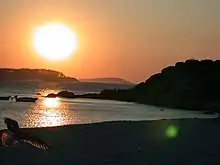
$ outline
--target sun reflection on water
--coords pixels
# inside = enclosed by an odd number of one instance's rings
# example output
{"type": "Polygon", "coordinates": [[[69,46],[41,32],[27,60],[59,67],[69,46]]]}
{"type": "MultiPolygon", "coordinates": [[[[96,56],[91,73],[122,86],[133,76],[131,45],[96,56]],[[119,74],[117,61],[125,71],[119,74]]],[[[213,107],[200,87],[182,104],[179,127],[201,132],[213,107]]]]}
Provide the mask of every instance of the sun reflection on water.
{"type": "Polygon", "coordinates": [[[73,113],[73,111],[71,111],[69,106],[58,98],[43,98],[33,107],[29,109],[29,111],[27,115],[26,122],[24,123],[28,123],[24,126],[29,127],[42,127],[59,126],[69,124],[74,120],[78,121],[77,120],[76,116],[73,113]]]}
{"type": "Polygon", "coordinates": [[[63,115],[61,114],[59,110],[47,110],[43,111],[43,112],[41,116],[38,120],[40,126],[54,126],[63,125],[65,120],[64,119],[63,115]]]}
{"type": "Polygon", "coordinates": [[[43,102],[43,104],[46,109],[47,110],[42,111],[42,114],[40,118],[39,117],[39,122],[41,126],[53,126],[62,125],[64,120],[63,116],[61,112],[61,106],[60,99],[58,98],[45,98],[43,102]]]}
{"type": "Polygon", "coordinates": [[[45,98],[44,102],[43,103],[46,108],[58,108],[60,105],[60,99],[58,98],[45,98]]]}

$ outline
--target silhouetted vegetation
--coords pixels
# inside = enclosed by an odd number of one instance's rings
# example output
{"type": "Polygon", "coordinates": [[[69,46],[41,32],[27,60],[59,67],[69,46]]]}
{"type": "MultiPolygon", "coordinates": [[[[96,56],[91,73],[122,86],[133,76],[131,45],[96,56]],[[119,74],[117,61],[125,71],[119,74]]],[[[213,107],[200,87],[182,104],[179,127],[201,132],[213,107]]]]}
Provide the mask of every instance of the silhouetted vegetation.
{"type": "Polygon", "coordinates": [[[125,101],[134,102],[153,105],[173,108],[186,109],[197,110],[220,111],[220,60],[215,61],[209,60],[204,60],[200,61],[191,59],[184,62],[179,62],[172,66],[165,68],[159,73],[152,76],[144,82],[137,85],[133,88],[126,90],[117,90],[119,89],[111,90],[105,90],[98,94],[89,94],[75,96],[82,98],[90,98],[105,99],[125,101]]]}
{"type": "Polygon", "coordinates": [[[37,80],[50,81],[67,80],[78,81],[74,78],[72,78],[66,77],[63,73],[56,71],[52,70],[40,69],[28,69],[24,68],[20,69],[14,69],[2,68],[1,70],[0,68],[0,73],[1,81],[9,81],[26,80],[37,80]]]}
{"type": "Polygon", "coordinates": [[[220,85],[220,61],[204,60],[200,61],[196,60],[188,60],[183,63],[179,62],[174,66],[170,66],[162,70],[161,73],[154,75],[144,82],[139,84],[134,88],[128,91],[134,96],[133,101],[137,102],[170,107],[174,108],[189,109],[214,110],[218,110],[220,107],[220,88],[219,83],[220,85]]]}

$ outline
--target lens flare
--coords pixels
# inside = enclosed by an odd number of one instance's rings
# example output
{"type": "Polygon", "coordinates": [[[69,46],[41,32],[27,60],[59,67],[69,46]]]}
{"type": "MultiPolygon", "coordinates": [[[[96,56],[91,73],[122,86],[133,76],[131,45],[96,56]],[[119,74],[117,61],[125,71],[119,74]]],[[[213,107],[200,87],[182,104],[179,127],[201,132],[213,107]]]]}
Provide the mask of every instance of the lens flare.
{"type": "Polygon", "coordinates": [[[177,126],[173,125],[169,125],[166,129],[165,133],[166,137],[171,138],[176,138],[178,135],[179,131],[177,126]]]}

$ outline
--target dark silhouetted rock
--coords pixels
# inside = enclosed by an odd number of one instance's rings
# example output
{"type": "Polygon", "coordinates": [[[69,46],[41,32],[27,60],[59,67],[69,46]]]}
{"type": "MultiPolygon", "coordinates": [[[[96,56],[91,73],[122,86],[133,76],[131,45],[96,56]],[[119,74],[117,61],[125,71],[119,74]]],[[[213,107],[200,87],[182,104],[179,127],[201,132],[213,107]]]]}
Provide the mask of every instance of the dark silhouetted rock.
{"type": "Polygon", "coordinates": [[[60,91],[60,92],[56,94],[52,93],[49,94],[45,97],[50,98],[54,98],[58,97],[67,98],[75,98],[76,97],[74,93],[69,91],[60,91]]]}
{"type": "Polygon", "coordinates": [[[57,94],[58,97],[69,98],[75,98],[75,94],[72,92],[66,91],[62,91],[57,94]]]}
{"type": "Polygon", "coordinates": [[[57,96],[57,94],[51,93],[46,96],[48,98],[56,98],[57,96]]]}

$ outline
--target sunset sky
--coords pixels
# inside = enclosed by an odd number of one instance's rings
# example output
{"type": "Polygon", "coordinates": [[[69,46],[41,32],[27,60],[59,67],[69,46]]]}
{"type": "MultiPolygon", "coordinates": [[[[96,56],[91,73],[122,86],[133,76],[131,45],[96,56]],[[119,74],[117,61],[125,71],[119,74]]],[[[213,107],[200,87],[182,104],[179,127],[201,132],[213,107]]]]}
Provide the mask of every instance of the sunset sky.
{"type": "Polygon", "coordinates": [[[61,71],[66,75],[78,78],[113,77],[120,77],[135,82],[143,81],[153,74],[160,71],[163,67],[174,64],[178,61],[184,61],[190,58],[202,59],[207,58],[216,59],[220,59],[220,0],[0,0],[0,67],[21,68],[40,68],[55,69],[61,71]],[[33,47],[33,30],[38,26],[48,22],[55,22],[64,24],[74,31],[78,38],[78,50],[71,57],[68,61],[50,62],[39,56],[33,47]]]}

